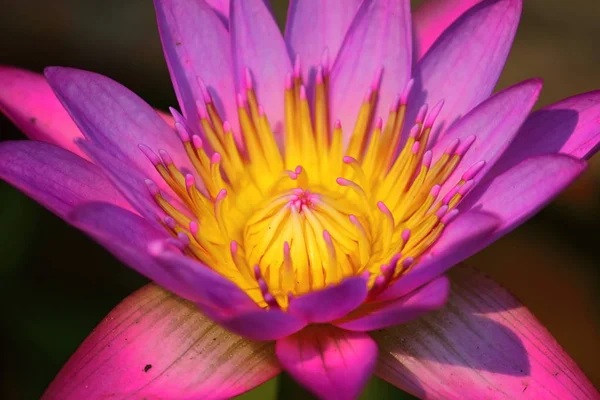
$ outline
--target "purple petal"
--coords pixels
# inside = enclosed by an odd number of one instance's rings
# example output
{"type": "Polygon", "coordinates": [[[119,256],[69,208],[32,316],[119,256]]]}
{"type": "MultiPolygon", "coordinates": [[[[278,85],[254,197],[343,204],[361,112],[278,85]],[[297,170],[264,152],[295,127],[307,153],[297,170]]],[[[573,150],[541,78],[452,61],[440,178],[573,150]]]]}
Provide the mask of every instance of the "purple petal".
{"type": "Polygon", "coordinates": [[[420,262],[404,275],[394,284],[377,297],[377,301],[383,301],[402,297],[444,273],[450,268],[479,251],[488,243],[491,236],[501,223],[501,219],[491,214],[472,210],[461,214],[445,228],[441,236],[422,258],[420,262]]]}
{"type": "Polygon", "coordinates": [[[460,117],[465,115],[492,93],[505,63],[515,35],[521,12],[521,0],[485,0],[468,11],[444,32],[419,63],[414,71],[415,87],[409,103],[409,121],[414,120],[410,116],[414,116],[421,105],[426,103],[432,106],[442,100],[446,101],[437,121],[436,126],[448,128],[460,117]]]}
{"type": "Polygon", "coordinates": [[[343,317],[350,312],[363,303],[367,296],[367,287],[366,280],[362,277],[353,277],[344,280],[340,284],[318,291],[309,293],[293,299],[290,303],[288,312],[299,316],[311,323],[325,323],[343,317]]]}
{"type": "Polygon", "coordinates": [[[303,68],[303,76],[304,82],[310,82],[309,76],[313,77],[314,67],[321,64],[323,55],[326,50],[329,61],[333,62],[336,58],[347,31],[362,0],[329,1],[313,0],[290,0],[285,33],[285,39],[290,53],[290,57],[294,58],[299,54],[303,68]]]}
{"type": "Polygon", "coordinates": [[[154,285],[148,285],[127,298],[108,315],[83,343],[62,369],[43,396],[43,400],[69,400],[114,398],[159,399],[217,399],[230,398],[256,387],[279,373],[280,367],[275,357],[272,343],[259,343],[248,341],[221,328],[197,311],[193,305],[154,285]]]}
{"type": "Polygon", "coordinates": [[[379,362],[375,372],[381,378],[420,398],[469,399],[498,398],[549,399],[598,399],[600,395],[573,361],[534,316],[503,288],[474,270],[458,267],[451,275],[452,289],[448,306],[437,312],[431,313],[411,323],[372,332],[380,351],[379,362]]]}
{"type": "Polygon", "coordinates": [[[0,66],[0,110],[8,116],[10,120],[31,139],[51,143],[68,150],[82,157],[86,158],[78,147],[74,144],[74,139],[81,138],[82,134],[55,95],[42,75],[12,67],[0,66]]]}
{"type": "Polygon", "coordinates": [[[586,168],[587,162],[569,156],[556,154],[533,157],[522,162],[499,176],[489,178],[476,187],[460,204],[460,208],[464,210],[472,209],[492,213],[501,218],[502,223],[488,239],[486,245],[494,241],[507,233],[536,213],[576,179],[586,168]]]}
{"type": "Polygon", "coordinates": [[[520,130],[511,146],[507,149],[489,174],[494,176],[504,172],[526,159],[537,155],[557,153],[569,154],[575,157],[587,159],[597,151],[600,140],[600,90],[574,96],[543,108],[531,115],[526,121],[520,130]]]}
{"type": "Polygon", "coordinates": [[[169,153],[179,168],[194,171],[177,135],[153,109],[136,95],[123,86],[108,78],[94,73],[68,68],[52,67],[45,70],[48,81],[87,139],[112,154],[115,158],[136,168],[144,175],[152,179],[160,186],[167,188],[153,166],[138,146],[143,143],[155,151],[162,149],[169,153]]]}
{"type": "Polygon", "coordinates": [[[410,79],[412,64],[412,42],[409,0],[385,0],[379,1],[365,0],[358,10],[345,38],[332,70],[330,92],[332,122],[339,118],[347,138],[352,131],[358,116],[361,105],[379,72],[383,69],[377,106],[374,113],[375,117],[387,117],[388,110],[410,79]]]}
{"type": "Polygon", "coordinates": [[[422,287],[414,291],[403,297],[391,301],[372,303],[366,304],[351,315],[341,321],[336,322],[335,325],[343,329],[365,332],[397,325],[402,324],[415,319],[429,312],[439,309],[444,306],[448,298],[450,288],[449,281],[444,275],[433,280],[422,287]]]}
{"type": "Polygon", "coordinates": [[[127,202],[105,177],[97,166],[68,151],[47,143],[28,141],[10,141],[0,143],[0,178],[6,181],[37,201],[64,220],[73,208],[84,203],[94,201],[101,201],[118,205],[127,208],[131,208],[127,202]]]}
{"type": "Polygon", "coordinates": [[[218,12],[220,17],[227,21],[229,17],[230,1],[231,0],[205,0],[214,10],[218,12]]]}
{"type": "Polygon", "coordinates": [[[377,346],[371,337],[364,333],[346,331],[329,326],[312,326],[294,335],[278,340],[276,344],[276,353],[284,369],[301,384],[305,386],[320,398],[346,400],[356,399],[371,375],[377,358],[377,346]]]}
{"type": "Polygon", "coordinates": [[[415,39],[415,57],[417,60],[423,57],[435,42],[447,28],[451,25],[466,11],[483,0],[446,0],[442,1],[436,0],[425,0],[417,7],[413,13],[413,23],[415,39]]]}
{"type": "Polygon", "coordinates": [[[235,128],[238,124],[229,33],[213,9],[203,0],[154,0],[159,29],[165,55],[177,96],[185,118],[189,121],[200,121],[196,101],[205,101],[201,86],[198,80],[201,79],[218,109],[222,118],[231,122],[235,128]]]}
{"type": "Polygon", "coordinates": [[[268,9],[262,0],[232,0],[230,8],[230,26],[236,87],[239,92],[245,93],[246,85],[246,69],[250,69],[259,103],[263,105],[273,130],[278,134],[283,132],[284,104],[284,92],[285,78],[292,70],[285,43],[277,25],[268,9]]]}
{"type": "Polygon", "coordinates": [[[463,178],[463,174],[476,164],[485,160],[485,165],[473,179],[475,183],[479,181],[495,163],[510,144],[538,98],[542,85],[541,80],[533,79],[515,85],[496,94],[475,108],[467,115],[456,123],[433,148],[433,159],[437,160],[450,145],[458,139],[463,144],[468,142],[469,138],[474,136],[475,140],[461,160],[458,166],[442,186],[440,193],[442,197],[463,178]]]}

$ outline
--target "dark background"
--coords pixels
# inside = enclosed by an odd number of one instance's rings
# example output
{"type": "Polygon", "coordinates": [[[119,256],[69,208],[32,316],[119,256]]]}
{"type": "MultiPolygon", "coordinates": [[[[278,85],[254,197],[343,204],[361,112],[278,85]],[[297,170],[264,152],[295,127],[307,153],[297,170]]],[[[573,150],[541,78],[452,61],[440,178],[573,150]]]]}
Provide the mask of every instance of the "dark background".
{"type": "MultiPolygon", "coordinates": [[[[123,298],[145,283],[144,279],[118,262],[99,246],[6,184],[0,182],[0,365],[0,399],[37,399],[68,357],[102,317],[123,298]]],[[[600,314],[600,274],[598,270],[598,234],[600,227],[600,160],[598,156],[583,177],[549,207],[527,224],[473,258],[471,263],[492,276],[519,297],[549,329],[596,385],[600,386],[599,348],[600,314]]],[[[152,2],[148,0],[3,0],[0,16],[0,62],[39,71],[47,65],[71,66],[100,72],[122,82],[156,107],[163,108],[176,104],[156,30],[152,2]]],[[[596,0],[527,0],[517,39],[498,88],[534,76],[542,76],[546,82],[539,107],[570,95],[600,88],[600,50],[600,2],[596,0]]],[[[0,117],[0,140],[23,139],[22,135],[5,117],[0,117]]],[[[368,397],[398,398],[398,394],[382,383],[374,382],[369,387],[368,397]]],[[[284,379],[269,384],[247,398],[270,398],[284,379]]],[[[273,0],[279,21],[283,24],[287,1],[273,0]]],[[[302,398],[306,395],[294,389],[295,397],[302,398]]]]}

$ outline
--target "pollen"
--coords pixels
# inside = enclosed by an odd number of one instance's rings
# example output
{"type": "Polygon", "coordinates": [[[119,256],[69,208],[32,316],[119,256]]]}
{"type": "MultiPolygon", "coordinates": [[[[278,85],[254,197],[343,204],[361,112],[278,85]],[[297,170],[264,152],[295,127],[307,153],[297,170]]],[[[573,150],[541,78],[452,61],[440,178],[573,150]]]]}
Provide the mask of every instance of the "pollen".
{"type": "Polygon", "coordinates": [[[436,241],[458,212],[456,206],[471,188],[474,178],[483,166],[483,162],[473,165],[448,193],[441,194],[441,189],[474,142],[474,137],[454,142],[434,162],[429,142],[434,123],[444,103],[437,104],[430,110],[423,105],[414,121],[406,121],[408,96],[412,87],[412,81],[399,93],[385,120],[373,114],[377,102],[381,71],[377,74],[363,100],[351,135],[344,134],[344,127],[328,113],[328,67],[322,64],[317,70],[310,100],[297,63],[283,84],[285,107],[284,135],[275,135],[255,92],[252,71],[246,70],[244,91],[237,95],[239,130],[221,118],[212,97],[199,79],[202,96],[197,102],[199,121],[187,121],[173,109],[175,127],[195,171],[180,171],[166,151],[139,145],[173,193],[161,193],[155,182],[147,181],[148,191],[166,215],[162,223],[172,236],[172,243],[185,253],[238,285],[261,307],[286,309],[291,298],[334,285],[351,276],[365,276],[368,281],[370,296],[374,296],[402,277],[436,241]]]}

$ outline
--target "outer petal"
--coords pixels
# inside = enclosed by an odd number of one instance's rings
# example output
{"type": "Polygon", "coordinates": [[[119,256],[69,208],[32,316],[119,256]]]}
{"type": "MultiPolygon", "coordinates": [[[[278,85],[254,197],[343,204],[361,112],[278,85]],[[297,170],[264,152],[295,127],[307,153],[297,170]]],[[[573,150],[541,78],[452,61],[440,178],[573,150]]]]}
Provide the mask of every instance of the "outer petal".
{"type": "Polygon", "coordinates": [[[597,151],[600,140],[600,90],[574,96],[543,108],[531,115],[520,130],[514,141],[494,167],[489,175],[494,176],[504,172],[526,159],[535,156],[544,154],[561,153],[569,154],[575,157],[587,159],[597,151]]]}
{"type": "Polygon", "coordinates": [[[492,398],[497,399],[522,399],[597,399],[600,395],[577,366],[532,314],[503,288],[474,270],[458,268],[452,276],[453,286],[448,306],[438,312],[429,314],[409,324],[371,333],[379,345],[380,355],[376,374],[391,383],[421,398],[468,399],[492,398]]]}
{"type": "Polygon", "coordinates": [[[230,13],[230,26],[236,87],[239,92],[245,93],[246,87],[246,68],[250,69],[259,103],[263,105],[272,127],[277,134],[283,132],[284,102],[284,88],[286,74],[290,73],[292,69],[285,44],[278,27],[269,10],[262,0],[231,0],[230,13]]]}
{"type": "Polygon", "coordinates": [[[45,73],[54,90],[84,134],[89,140],[110,153],[119,160],[142,172],[146,176],[152,178],[160,185],[167,188],[152,164],[137,146],[143,143],[155,151],[161,149],[166,150],[172,157],[180,168],[193,172],[193,168],[186,155],[181,142],[177,135],[152,108],[136,95],[123,86],[106,77],[90,72],[68,68],[51,67],[46,69],[45,73]]]}
{"type": "Polygon", "coordinates": [[[229,17],[230,0],[207,0],[205,1],[218,12],[223,19],[227,20],[229,17]]]}
{"type": "Polygon", "coordinates": [[[453,266],[464,260],[483,248],[488,243],[491,236],[502,222],[500,218],[488,213],[472,210],[458,216],[444,231],[441,236],[422,258],[419,263],[403,276],[394,284],[377,297],[377,301],[384,301],[398,298],[406,295],[445,272],[453,266]]]}
{"type": "Polygon", "coordinates": [[[411,76],[412,60],[412,39],[409,0],[365,0],[360,7],[349,29],[332,70],[330,84],[330,97],[331,105],[330,116],[332,121],[340,119],[347,137],[352,131],[364,98],[372,86],[379,72],[383,69],[383,74],[380,82],[375,81],[375,87],[379,82],[379,95],[374,117],[387,115],[388,108],[395,102],[396,97],[404,88],[411,76]]]}
{"type": "Polygon", "coordinates": [[[217,399],[230,398],[259,385],[279,373],[280,368],[275,357],[272,343],[257,343],[248,341],[221,328],[197,311],[193,305],[154,285],[148,285],[127,298],[108,315],[83,343],[59,373],[42,398],[46,400],[69,400],[110,398],[183,399],[217,399]]]}
{"type": "Polygon", "coordinates": [[[444,31],[462,15],[466,11],[483,0],[426,0],[413,12],[413,26],[415,38],[415,58],[418,60],[424,55],[444,31]]]}
{"type": "Polygon", "coordinates": [[[485,161],[485,165],[473,180],[476,184],[493,166],[510,144],[536,102],[542,87],[542,81],[533,79],[515,85],[498,93],[478,106],[454,125],[436,145],[433,149],[433,160],[438,159],[449,146],[458,139],[463,145],[474,135],[475,140],[461,160],[458,166],[442,186],[440,195],[444,195],[463,178],[463,174],[480,161],[485,161]]]}
{"type": "Polygon", "coordinates": [[[81,133],[52,90],[42,75],[12,67],[0,66],[0,110],[8,116],[13,122],[20,129],[31,139],[51,143],[68,150],[82,157],[87,158],[75,144],[74,139],[83,137],[81,133]]]}
{"type": "Polygon", "coordinates": [[[296,334],[277,341],[276,346],[276,353],[284,369],[303,385],[323,399],[333,399],[348,400],[357,398],[372,373],[377,356],[377,347],[374,341],[365,333],[345,331],[334,327],[315,326],[306,329],[296,334]]]}
{"type": "Polygon", "coordinates": [[[369,303],[352,314],[340,321],[335,322],[335,325],[343,329],[365,332],[402,324],[415,319],[431,311],[439,309],[444,306],[448,298],[450,288],[449,281],[445,276],[437,278],[411,293],[401,298],[385,302],[369,303]]]}
{"type": "Polygon", "coordinates": [[[129,205],[95,165],[68,151],[47,143],[27,141],[9,141],[0,143],[0,178],[13,185],[60,217],[64,219],[73,208],[81,204],[92,201],[102,201],[129,208],[129,205]]]}
{"type": "Polygon", "coordinates": [[[304,67],[304,82],[310,82],[309,77],[313,77],[313,68],[321,64],[323,55],[326,50],[331,61],[335,60],[344,38],[362,0],[329,1],[313,0],[290,0],[285,33],[285,38],[291,58],[299,54],[304,67]]]}
{"type": "Polygon", "coordinates": [[[446,30],[420,62],[414,71],[415,85],[409,104],[410,109],[408,121],[412,121],[417,110],[424,102],[432,106],[442,100],[446,101],[435,125],[448,128],[460,117],[465,115],[474,107],[488,97],[492,92],[503,68],[515,35],[521,12],[521,0],[485,0],[468,11],[446,30]]]}
{"type": "Polygon", "coordinates": [[[310,323],[325,323],[343,317],[350,312],[363,303],[366,298],[368,293],[366,280],[362,277],[352,277],[345,280],[339,284],[328,288],[301,296],[292,300],[287,311],[303,318],[310,323]]]}
{"type": "MultiPolygon", "coordinates": [[[[201,78],[224,120],[228,120],[237,127],[237,107],[236,107],[229,33],[213,9],[203,0],[154,0],[159,29],[165,55],[177,96],[185,117],[190,121],[200,121],[196,101],[205,101],[198,79],[201,78]]],[[[226,4],[221,4],[223,9],[226,4]]]]}
{"type": "Polygon", "coordinates": [[[537,212],[554,198],[585,170],[587,162],[569,156],[556,154],[533,157],[522,162],[518,165],[498,176],[490,178],[476,187],[459,206],[463,209],[472,209],[493,213],[502,219],[502,223],[488,239],[486,245],[494,241],[510,231],[537,212]]]}

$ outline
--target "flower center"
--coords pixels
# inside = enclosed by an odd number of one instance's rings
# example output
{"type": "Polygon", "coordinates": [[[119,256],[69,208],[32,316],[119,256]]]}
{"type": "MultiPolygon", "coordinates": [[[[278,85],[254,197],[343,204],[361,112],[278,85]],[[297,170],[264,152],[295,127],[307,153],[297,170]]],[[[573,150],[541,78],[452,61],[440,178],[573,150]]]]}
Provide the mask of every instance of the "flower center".
{"type": "Polygon", "coordinates": [[[339,120],[330,128],[327,100],[327,66],[321,65],[317,70],[312,111],[301,78],[298,64],[285,83],[285,132],[282,138],[273,134],[263,108],[259,105],[250,71],[246,70],[246,91],[237,95],[241,137],[235,137],[230,123],[223,122],[212,99],[200,81],[204,97],[198,101],[202,137],[175,111],[176,128],[195,170],[186,174],[180,171],[166,152],[155,153],[145,145],[139,145],[170,188],[171,193],[163,193],[152,180],[146,182],[152,196],[167,215],[163,223],[173,236],[172,243],[190,256],[234,282],[261,306],[286,308],[290,297],[325,288],[351,276],[367,274],[370,293],[374,295],[402,276],[437,239],[458,211],[454,208],[470,188],[484,162],[476,163],[449,192],[440,197],[440,190],[474,141],[474,137],[452,143],[434,163],[427,147],[433,124],[441,108],[441,102],[428,113],[426,105],[421,109],[407,138],[402,138],[410,82],[392,106],[385,124],[381,118],[372,121],[380,76],[376,77],[362,104],[353,132],[346,145],[339,120]]]}

